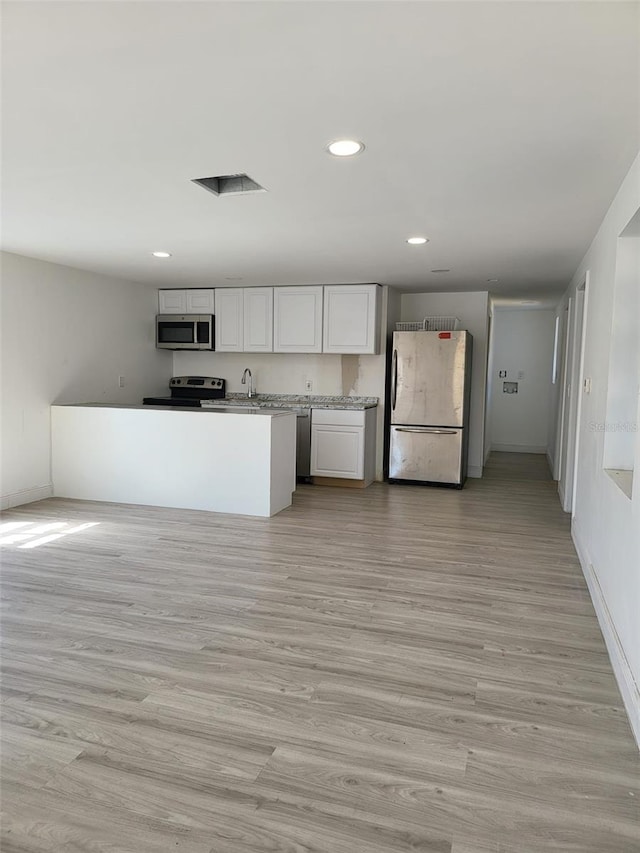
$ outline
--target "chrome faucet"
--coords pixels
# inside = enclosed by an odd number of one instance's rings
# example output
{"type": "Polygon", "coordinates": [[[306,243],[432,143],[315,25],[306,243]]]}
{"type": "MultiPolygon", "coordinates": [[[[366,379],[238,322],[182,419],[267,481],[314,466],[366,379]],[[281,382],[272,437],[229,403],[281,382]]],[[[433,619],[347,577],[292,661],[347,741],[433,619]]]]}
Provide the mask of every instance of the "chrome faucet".
{"type": "Polygon", "coordinates": [[[247,395],[249,399],[255,396],[255,392],[253,386],[251,369],[245,368],[242,376],[241,383],[243,384],[247,384],[247,374],[248,376],[248,390],[247,395]]]}

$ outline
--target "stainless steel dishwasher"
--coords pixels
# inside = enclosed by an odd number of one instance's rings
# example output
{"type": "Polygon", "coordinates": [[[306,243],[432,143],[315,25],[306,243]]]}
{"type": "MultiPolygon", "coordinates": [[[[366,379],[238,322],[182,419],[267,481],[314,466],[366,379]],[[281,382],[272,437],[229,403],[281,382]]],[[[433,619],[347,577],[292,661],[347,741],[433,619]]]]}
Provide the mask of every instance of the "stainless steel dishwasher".
{"type": "Polygon", "coordinates": [[[297,417],[296,471],[297,480],[306,481],[310,480],[311,429],[311,408],[301,409],[294,409],[297,417]]]}

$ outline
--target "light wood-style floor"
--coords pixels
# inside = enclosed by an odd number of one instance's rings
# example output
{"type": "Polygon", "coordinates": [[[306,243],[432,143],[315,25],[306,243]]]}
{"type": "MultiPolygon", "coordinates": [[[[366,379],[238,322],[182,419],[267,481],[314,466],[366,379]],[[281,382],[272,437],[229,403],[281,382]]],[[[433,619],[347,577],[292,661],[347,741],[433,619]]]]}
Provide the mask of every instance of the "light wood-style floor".
{"type": "Polygon", "coordinates": [[[543,457],[495,454],[484,478],[460,491],[376,484],[363,491],[301,485],[292,507],[271,520],[53,499],[4,512],[1,521],[100,523],[37,548],[3,547],[3,853],[259,853],[540,853],[631,853],[640,845],[638,757],[572,543],[543,457]]]}

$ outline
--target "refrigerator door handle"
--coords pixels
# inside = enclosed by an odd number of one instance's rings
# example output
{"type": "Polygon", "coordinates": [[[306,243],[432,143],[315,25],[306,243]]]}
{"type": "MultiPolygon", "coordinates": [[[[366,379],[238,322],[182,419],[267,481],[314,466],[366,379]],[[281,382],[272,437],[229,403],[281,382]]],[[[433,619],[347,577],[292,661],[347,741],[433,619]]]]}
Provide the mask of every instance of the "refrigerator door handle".
{"type": "Polygon", "coordinates": [[[396,404],[397,392],[397,377],[398,363],[397,365],[398,358],[397,349],[394,349],[393,354],[392,379],[392,409],[395,409],[396,404]]]}
{"type": "Polygon", "coordinates": [[[395,427],[397,432],[414,433],[423,433],[443,435],[456,435],[458,430],[450,430],[430,428],[412,427],[395,427]]]}

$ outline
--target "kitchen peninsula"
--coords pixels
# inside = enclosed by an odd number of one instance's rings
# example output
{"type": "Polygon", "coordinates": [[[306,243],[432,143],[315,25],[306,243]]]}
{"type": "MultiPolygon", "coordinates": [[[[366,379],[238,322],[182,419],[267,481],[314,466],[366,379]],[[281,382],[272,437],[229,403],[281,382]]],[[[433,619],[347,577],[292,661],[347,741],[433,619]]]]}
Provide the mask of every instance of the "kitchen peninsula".
{"type": "Polygon", "coordinates": [[[270,409],[225,407],[215,409],[185,408],[90,403],[52,406],[52,470],[54,495],[58,497],[160,506],[269,517],[290,506],[295,485],[296,416],[294,412],[270,409]]]}

